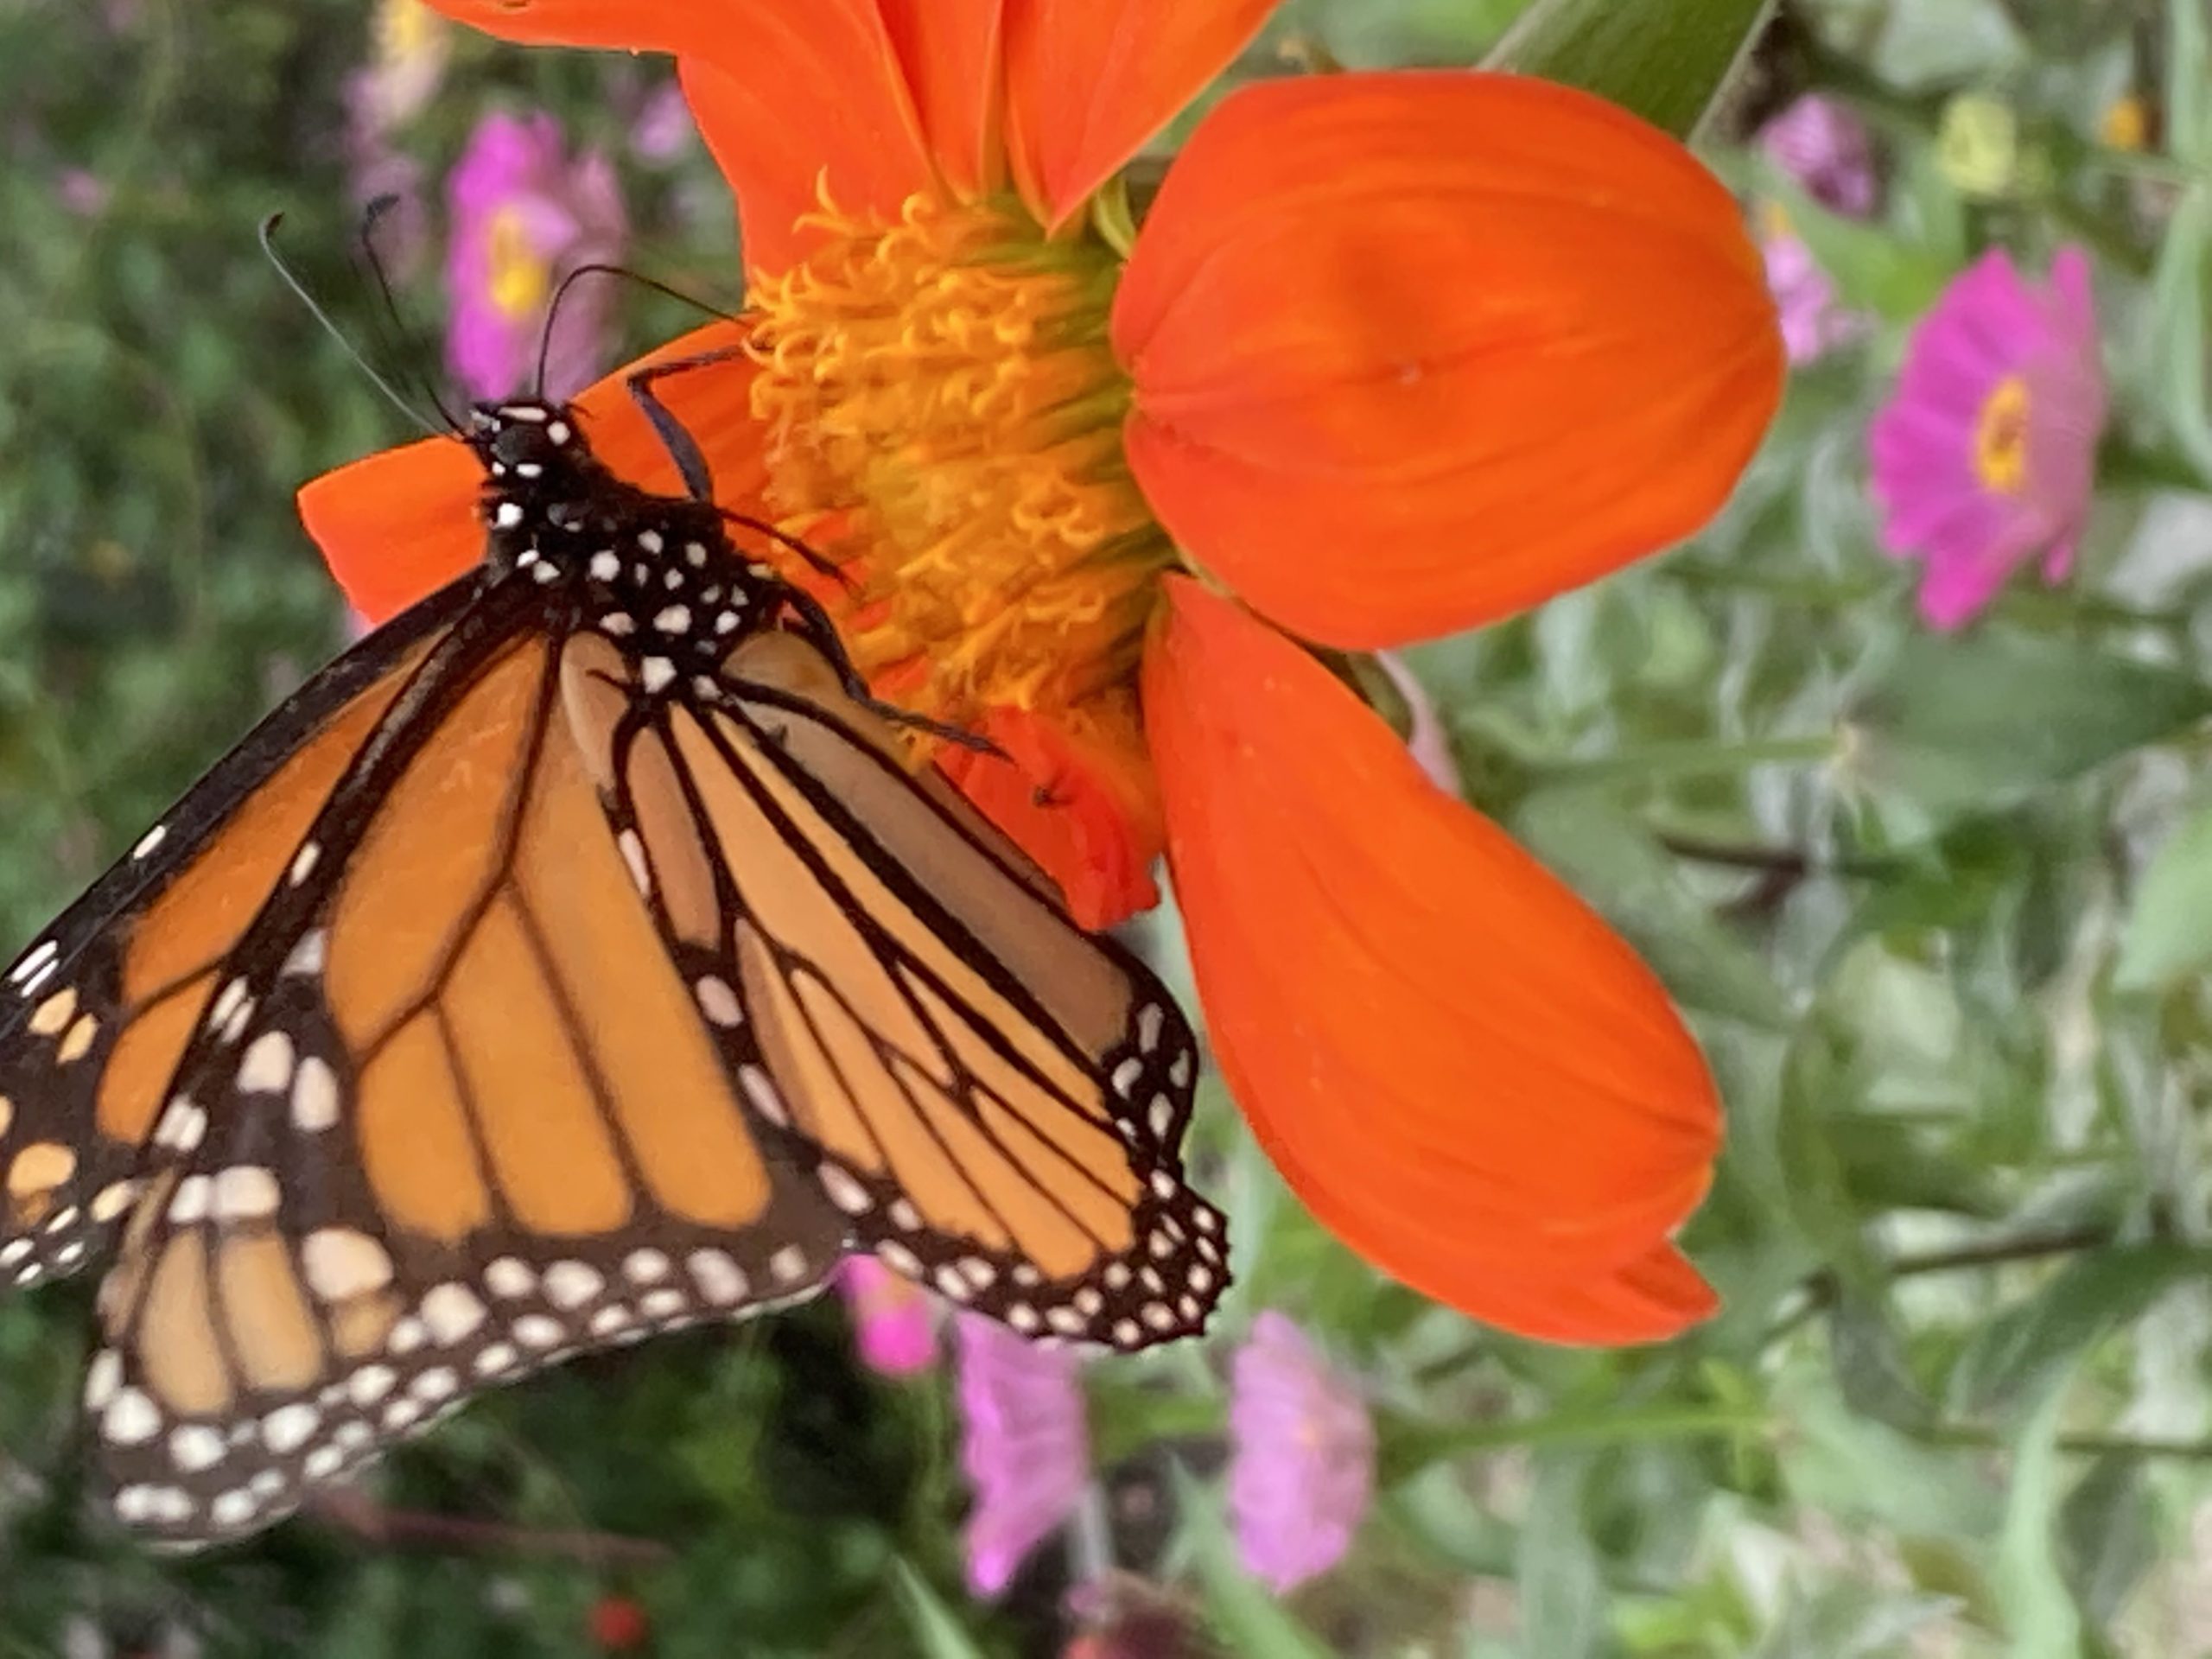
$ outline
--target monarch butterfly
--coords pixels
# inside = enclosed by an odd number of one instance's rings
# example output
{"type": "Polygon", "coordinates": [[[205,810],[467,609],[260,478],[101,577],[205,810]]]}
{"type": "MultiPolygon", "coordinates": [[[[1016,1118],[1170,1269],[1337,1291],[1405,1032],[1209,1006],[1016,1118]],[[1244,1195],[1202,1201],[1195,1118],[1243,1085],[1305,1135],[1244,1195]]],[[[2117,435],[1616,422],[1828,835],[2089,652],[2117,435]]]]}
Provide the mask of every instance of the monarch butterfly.
{"type": "Polygon", "coordinates": [[[1168,994],[1126,950],[1070,923],[1048,883],[931,771],[912,772],[818,604],[734,544],[689,441],[637,380],[632,385],[693,481],[690,499],[649,494],[596,461],[569,406],[536,399],[475,406],[461,433],[483,465],[484,563],[341,656],[273,713],[0,976],[0,1272],[22,1286],[73,1269],[113,1243],[85,1395],[120,1519],[163,1541],[193,1546],[258,1529],[487,1388],[589,1350],[809,1294],[849,1246],[1020,1331],[1133,1349],[1200,1330],[1228,1279],[1223,1218],[1183,1184],[1180,1152],[1198,1064],[1192,1035],[1168,994]]]}

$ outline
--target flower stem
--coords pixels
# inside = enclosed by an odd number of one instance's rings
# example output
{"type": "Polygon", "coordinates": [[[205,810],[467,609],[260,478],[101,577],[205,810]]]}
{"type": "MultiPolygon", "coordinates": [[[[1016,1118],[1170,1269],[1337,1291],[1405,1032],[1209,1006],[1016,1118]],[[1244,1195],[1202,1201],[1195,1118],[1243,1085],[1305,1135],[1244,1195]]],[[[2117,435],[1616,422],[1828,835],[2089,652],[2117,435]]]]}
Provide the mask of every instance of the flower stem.
{"type": "MultiPolygon", "coordinates": [[[[2027,1235],[1896,1257],[1880,1270],[1889,1279],[1999,1266],[2102,1247],[2113,1242],[2113,1228],[2099,1224],[2043,1234],[2027,1235]]],[[[1808,1275],[1797,1287],[1801,1300],[1779,1319],[1765,1337],[1770,1344],[1834,1304],[1842,1291],[1841,1279],[1832,1268],[1822,1268],[1808,1275]]]]}
{"type": "MultiPolygon", "coordinates": [[[[2171,1458],[2190,1460],[2212,1460],[2212,1440],[2177,1440],[2094,1433],[2078,1433],[2058,1435],[2056,1447],[2063,1453],[2088,1456],[2119,1455],[2171,1458]]],[[[1937,1423],[1912,1431],[1916,1437],[1936,1445],[1974,1449],[2008,1450],[2011,1443],[1998,1433],[1970,1425],[1937,1423]]]]}
{"type": "Polygon", "coordinates": [[[1685,559],[1665,567],[1665,573],[1689,586],[1713,591],[1749,593],[1784,601],[1795,606],[1823,608],[1853,608],[1877,600],[1902,584],[1900,579],[1887,577],[1862,578],[1808,576],[1685,559]]]}
{"type": "Polygon", "coordinates": [[[1800,849],[1751,846],[1726,843],[1689,835],[1662,832],[1658,836],[1662,845],[1676,858],[1732,868],[1755,871],[1798,880],[1816,876],[1829,876],[1878,880],[1901,874],[1908,866],[1904,859],[1847,856],[1822,859],[1800,849]]]}
{"type": "Polygon", "coordinates": [[[1770,1428],[1773,1420],[1764,1412],[1740,1406],[1719,1407],[1672,1404],[1630,1408],[1583,1408],[1535,1417],[1468,1424],[1438,1425],[1389,1417],[1380,1420],[1379,1482],[1383,1484],[1411,1476],[1440,1460],[1504,1450],[1567,1446],[1598,1446],[1638,1441],[1757,1434],[1770,1428]]]}
{"type": "Polygon", "coordinates": [[[1688,776],[1733,773],[1764,765],[1816,765],[1834,761],[1840,753],[1840,738],[1834,732],[1813,735],[1770,738],[1740,742],[1697,740],[1655,744],[1605,757],[1539,763],[1538,768],[1546,784],[1580,785],[1651,781],[1688,776]]]}

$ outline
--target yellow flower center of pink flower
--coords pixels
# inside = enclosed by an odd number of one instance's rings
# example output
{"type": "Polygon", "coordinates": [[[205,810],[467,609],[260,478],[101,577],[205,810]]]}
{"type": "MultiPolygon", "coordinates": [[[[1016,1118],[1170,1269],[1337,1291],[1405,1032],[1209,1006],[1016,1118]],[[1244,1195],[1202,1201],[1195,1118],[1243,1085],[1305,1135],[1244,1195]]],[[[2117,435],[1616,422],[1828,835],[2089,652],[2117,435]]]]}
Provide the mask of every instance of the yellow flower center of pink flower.
{"type": "Polygon", "coordinates": [[[445,19],[421,0],[384,0],[375,15],[374,31],[378,60],[387,67],[404,64],[442,48],[447,29],[450,27],[445,19]]]}
{"type": "Polygon", "coordinates": [[[1133,675],[1155,581],[1173,553],[1127,473],[1119,435],[1130,394],[1107,344],[1107,311],[1118,268],[1111,252],[1089,238],[1049,242],[1018,207],[995,202],[957,203],[925,194],[909,200],[896,226],[861,224],[826,206],[816,219],[830,238],[795,268],[756,283],[754,413],[769,426],[769,498],[788,529],[846,563],[861,590],[842,620],[857,665],[911,708],[957,722],[1006,707],[1058,715],[1133,675]]]}
{"type": "Polygon", "coordinates": [[[2016,373],[2001,379],[1986,398],[1979,415],[1976,432],[1974,465],[1979,480],[1989,489],[2004,493],[2015,493],[2024,486],[2027,469],[2027,442],[2031,395],[2024,378],[2016,373]]]}
{"type": "Polygon", "coordinates": [[[486,231],[489,297],[496,308],[511,319],[534,317],[545,302],[550,287],[550,269],[531,239],[519,208],[505,205],[493,213],[486,231]]]}
{"type": "Polygon", "coordinates": [[[2139,152],[2146,148],[2150,136],[2150,118],[2148,107],[2141,96],[2131,92],[2118,99],[2107,107],[2100,121],[2099,137],[2107,147],[2125,151],[2139,152]]]}

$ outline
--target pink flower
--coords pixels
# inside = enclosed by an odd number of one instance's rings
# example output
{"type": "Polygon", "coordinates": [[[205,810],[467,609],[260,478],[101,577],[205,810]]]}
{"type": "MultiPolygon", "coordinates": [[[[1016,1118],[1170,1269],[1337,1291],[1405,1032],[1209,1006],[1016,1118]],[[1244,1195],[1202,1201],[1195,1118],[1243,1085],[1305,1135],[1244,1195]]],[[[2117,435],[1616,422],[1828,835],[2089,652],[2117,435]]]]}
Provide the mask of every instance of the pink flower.
{"type": "Polygon", "coordinates": [[[995,1595],[1006,1587],[1027,1554],[1070,1518],[1090,1477],[1089,1439],[1076,1357],[1068,1351],[1040,1345],[980,1316],[961,1314],[956,1318],[958,1402],[962,1415],[962,1460],[976,1497],[965,1532],[969,1583],[978,1595],[995,1595]]]}
{"type": "Polygon", "coordinates": [[[372,23],[373,55],[371,63],[348,78],[346,98],[357,118],[367,121],[381,134],[410,121],[428,103],[441,81],[451,53],[452,24],[420,0],[380,0],[372,23]]]}
{"type": "Polygon", "coordinates": [[[665,164],[677,159],[696,140],[697,131],[679,86],[672,79],[661,84],[647,96],[630,127],[630,144],[637,156],[651,163],[665,164]]]}
{"type": "Polygon", "coordinates": [[[1834,283],[1802,239],[1789,231],[1778,211],[1760,243],[1769,287],[1775,299],[1787,359],[1795,366],[1813,362],[1833,349],[1864,336],[1871,324],[1865,315],[1841,306],[1834,283]]]}
{"type": "Polygon", "coordinates": [[[1372,1491],[1376,1441],[1370,1418],[1358,1394],[1328,1370],[1305,1335],[1284,1315],[1268,1309],[1255,1319],[1251,1336],[1233,1361],[1230,1426],[1230,1505],[1240,1554],[1246,1567],[1281,1593],[1331,1568],[1344,1555],[1368,1507],[1372,1491]]]}
{"type": "MultiPolygon", "coordinates": [[[[448,362],[472,398],[493,400],[522,390],[534,369],[549,301],[563,271],[618,257],[626,236],[626,220],[613,170],[605,157],[592,152],[570,163],[558,124],[549,114],[521,118],[494,112],[480,122],[447,184],[452,235],[448,260],[450,313],[447,338],[448,362]]],[[[570,397],[599,375],[607,355],[608,281],[588,279],[570,290],[553,323],[544,396],[570,397]]]]}
{"type": "Polygon", "coordinates": [[[1768,122],[1757,137],[1759,148],[1777,168],[1824,206],[1847,217],[1865,218],[1873,211],[1878,193],[1871,138],[1864,122],[1847,105],[1821,94],[1806,94],[1768,122]]]}
{"type": "Polygon", "coordinates": [[[55,181],[55,192],[63,207],[73,214],[83,218],[94,218],[104,213],[111,199],[111,192],[107,183],[95,174],[83,168],[69,167],[61,169],[55,181]]]}
{"type": "Polygon", "coordinates": [[[1926,563],[1918,602],[1923,617],[1937,629],[1954,629],[1984,608],[2012,571],[2037,558],[2045,582],[2056,582],[2069,571],[2091,503],[2096,449],[2109,409],[2085,253],[2069,245],[2056,255],[2048,285],[2024,282],[2005,251],[1993,251],[1956,280],[1913,331],[1896,391],[1869,428],[1873,490],[1883,511],[1882,540],[1891,554],[1926,563]]]}
{"type": "Polygon", "coordinates": [[[1433,700],[1400,654],[1388,651],[1376,653],[1375,663],[1406,702],[1409,728],[1407,734],[1407,747],[1421,771],[1440,789],[1455,797],[1463,793],[1464,782],[1446,725],[1433,700]]]}
{"type": "Polygon", "coordinates": [[[933,1312],[927,1294],[910,1281],[884,1267],[870,1255],[848,1256],[837,1272],[836,1280],[854,1322],[856,1345],[862,1358],[874,1370],[887,1376],[905,1376],[926,1370],[938,1359],[933,1312]]]}

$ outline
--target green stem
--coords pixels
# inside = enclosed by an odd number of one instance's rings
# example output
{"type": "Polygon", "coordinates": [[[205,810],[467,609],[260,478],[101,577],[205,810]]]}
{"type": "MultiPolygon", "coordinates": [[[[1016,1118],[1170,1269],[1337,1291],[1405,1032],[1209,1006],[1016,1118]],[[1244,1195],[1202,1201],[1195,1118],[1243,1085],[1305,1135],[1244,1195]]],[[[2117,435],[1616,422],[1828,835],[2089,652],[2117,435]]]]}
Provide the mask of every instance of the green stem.
{"type": "MultiPolygon", "coordinates": [[[[2202,1461],[2212,1459],[2212,1440],[2175,1440],[2095,1433],[2060,1434],[2056,1441],[2057,1450],[2067,1454],[2088,1456],[2120,1455],[2168,1458],[2202,1461]]],[[[2010,1450],[2012,1441],[1996,1432],[1970,1425],[1936,1424],[1913,1430],[1914,1436],[1936,1445],[1974,1449],[2010,1450]]]]}
{"type": "Polygon", "coordinates": [[[1146,1446],[1166,1441],[1217,1438],[1223,1433],[1226,1408],[1219,1395],[1163,1393],[1147,1389],[1093,1385],[1091,1417],[1099,1465],[1109,1467],[1146,1446]]]}
{"type": "Polygon", "coordinates": [[[2192,624],[2188,612],[2139,610],[2077,588],[2050,591],[2017,585],[2003,593],[1997,601],[1996,613],[2043,631],[2088,625],[2184,630],[2192,624]]]}
{"type": "Polygon", "coordinates": [[[1637,1441],[1757,1434],[1770,1429],[1772,1421],[1764,1412],[1741,1407],[1667,1405],[1626,1408],[1599,1408],[1563,1412],[1540,1417],[1457,1425],[1440,1425],[1385,1418],[1381,1426],[1380,1478],[1382,1484],[1408,1477],[1440,1460],[1510,1449],[1605,1446],[1637,1441]]]}
{"type": "MultiPolygon", "coordinates": [[[[1876,1269],[1881,1276],[1891,1280],[1923,1274],[1999,1266],[2107,1246],[2113,1242],[2113,1230],[2108,1224],[2092,1224],[2055,1232],[2005,1238],[1897,1257],[1876,1269]]],[[[1775,1342],[1834,1304],[1842,1291],[1842,1280],[1833,1268],[1822,1268],[1808,1275],[1797,1287],[1802,1300],[1776,1321],[1764,1338],[1767,1344],[1775,1342]]]]}
{"type": "Polygon", "coordinates": [[[1818,765],[1834,761],[1840,751],[1840,740],[1835,733],[1774,738],[1737,742],[1696,740],[1656,744],[1601,758],[1539,762],[1535,768],[1546,785],[1573,785],[1655,781],[1681,777],[1733,773],[1765,765],[1818,765]]]}
{"type": "Polygon", "coordinates": [[[1882,578],[1853,579],[1798,576],[1748,567],[1726,566],[1685,559],[1662,567],[1665,574],[1691,587],[1712,591],[1747,593],[1781,600],[1800,607],[1844,608],[1856,607],[1878,600],[1904,585],[1901,579],[1882,578]]]}
{"type": "Polygon", "coordinates": [[[1675,858],[1801,880],[1818,875],[1878,880],[1899,874],[1908,868],[1906,861],[1897,858],[1845,856],[1823,860],[1798,849],[1750,846],[1713,841],[1690,835],[1660,831],[1661,844],[1675,858]]]}

